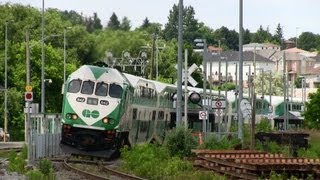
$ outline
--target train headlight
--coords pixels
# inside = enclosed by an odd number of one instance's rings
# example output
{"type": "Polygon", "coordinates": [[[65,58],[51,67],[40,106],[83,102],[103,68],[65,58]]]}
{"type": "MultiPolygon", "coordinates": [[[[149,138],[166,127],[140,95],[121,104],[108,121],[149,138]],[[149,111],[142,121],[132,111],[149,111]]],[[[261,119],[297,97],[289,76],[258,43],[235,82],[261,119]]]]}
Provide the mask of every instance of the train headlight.
{"type": "Polygon", "coordinates": [[[76,114],[72,114],[72,119],[74,120],[78,119],[78,115],[76,114]]]}
{"type": "Polygon", "coordinates": [[[102,122],[106,124],[108,123],[108,118],[106,117],[102,119],[102,122]]]}

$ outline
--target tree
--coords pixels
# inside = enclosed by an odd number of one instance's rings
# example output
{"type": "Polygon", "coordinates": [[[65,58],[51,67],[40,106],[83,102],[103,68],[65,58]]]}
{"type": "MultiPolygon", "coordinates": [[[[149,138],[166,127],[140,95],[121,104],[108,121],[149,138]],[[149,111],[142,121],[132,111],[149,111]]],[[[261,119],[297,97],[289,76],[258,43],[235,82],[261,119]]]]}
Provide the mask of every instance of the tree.
{"type": "Polygon", "coordinates": [[[120,23],[116,14],[113,12],[112,16],[110,18],[108,23],[107,28],[114,30],[118,30],[120,27],[120,23]]]}
{"type": "Polygon", "coordinates": [[[216,40],[217,45],[218,44],[219,39],[221,43],[221,47],[223,45],[225,45],[227,49],[238,50],[239,35],[238,34],[235,30],[231,30],[231,32],[227,27],[223,26],[222,27],[214,31],[214,36],[216,40]]]}
{"type": "Polygon", "coordinates": [[[269,31],[269,29],[268,27],[265,31],[262,26],[261,24],[260,26],[256,33],[254,33],[252,38],[252,42],[260,43],[271,42],[272,40],[272,35],[269,31]]]}
{"type": "Polygon", "coordinates": [[[101,30],[103,26],[102,26],[100,18],[97,16],[97,13],[94,13],[93,20],[93,26],[95,30],[101,30]]]}
{"type": "Polygon", "coordinates": [[[320,105],[319,107],[320,101],[320,89],[319,87],[315,93],[313,93],[309,94],[309,99],[311,100],[305,103],[306,107],[305,106],[305,111],[302,115],[305,117],[304,122],[305,126],[311,129],[315,129],[319,130],[320,128],[320,105]]]}
{"type": "MultiPolygon", "coordinates": [[[[198,32],[199,28],[198,21],[194,18],[195,12],[192,6],[189,6],[184,8],[183,13],[183,23],[184,27],[183,34],[183,38],[186,42],[191,43],[193,43],[194,39],[198,38],[202,38],[201,34],[198,32]]],[[[171,9],[168,17],[168,21],[165,25],[165,27],[163,31],[163,38],[167,41],[178,37],[178,19],[179,11],[178,6],[174,4],[173,8],[171,9]]]]}
{"type": "Polygon", "coordinates": [[[247,29],[246,29],[243,34],[243,43],[246,44],[247,44],[251,43],[252,39],[252,35],[250,31],[247,29]]]}
{"type": "Polygon", "coordinates": [[[143,24],[139,27],[143,29],[150,27],[148,26],[150,26],[150,22],[148,18],[146,17],[143,22],[143,24]]]}
{"type": "Polygon", "coordinates": [[[284,37],[283,36],[283,31],[281,26],[280,23],[278,23],[275,34],[273,37],[274,41],[278,44],[280,45],[284,37]]]}
{"type": "Polygon", "coordinates": [[[122,20],[122,21],[120,25],[120,29],[124,31],[129,31],[131,29],[130,20],[125,16],[122,20]]]}
{"type": "Polygon", "coordinates": [[[298,41],[298,47],[307,51],[309,51],[313,49],[317,48],[318,45],[317,40],[319,36],[320,35],[317,35],[311,32],[304,32],[299,36],[298,41]]]}

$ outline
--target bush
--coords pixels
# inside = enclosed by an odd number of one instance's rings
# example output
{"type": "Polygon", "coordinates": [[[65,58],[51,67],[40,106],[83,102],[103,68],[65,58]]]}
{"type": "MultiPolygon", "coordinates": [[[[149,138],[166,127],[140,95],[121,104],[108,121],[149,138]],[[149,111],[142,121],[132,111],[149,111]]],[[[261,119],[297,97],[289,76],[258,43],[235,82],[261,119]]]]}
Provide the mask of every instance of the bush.
{"type": "Polygon", "coordinates": [[[257,132],[272,132],[272,127],[270,123],[270,120],[266,118],[264,118],[259,122],[261,123],[257,124],[256,129],[257,132]]]}
{"type": "Polygon", "coordinates": [[[51,161],[50,161],[47,159],[41,159],[39,163],[39,169],[41,172],[42,173],[45,175],[49,175],[49,174],[52,170],[53,169],[51,161]]]}
{"type": "Polygon", "coordinates": [[[191,130],[187,130],[182,126],[180,126],[175,129],[174,129],[169,133],[167,135],[165,141],[165,146],[166,146],[168,150],[170,155],[172,156],[177,155],[175,156],[182,157],[191,156],[192,153],[191,150],[192,149],[196,148],[197,144],[197,143],[196,139],[192,136],[191,130]]]}
{"type": "Polygon", "coordinates": [[[232,136],[227,137],[223,137],[220,141],[217,137],[214,136],[210,136],[209,138],[205,140],[203,145],[200,146],[200,148],[205,149],[213,149],[222,150],[233,149],[238,145],[240,144],[240,140],[236,138],[230,137],[232,136]]]}
{"type": "Polygon", "coordinates": [[[20,153],[12,152],[10,153],[9,158],[9,163],[8,167],[9,171],[13,172],[17,172],[17,173],[21,174],[25,173],[25,169],[27,156],[27,146],[25,145],[20,153]]]}
{"type": "Polygon", "coordinates": [[[171,177],[176,175],[181,172],[184,172],[192,170],[192,164],[185,162],[177,157],[171,157],[168,150],[164,147],[158,145],[152,144],[146,144],[142,145],[137,145],[130,149],[126,148],[123,148],[121,154],[123,160],[122,167],[124,171],[130,172],[142,177],[145,177],[149,179],[164,179],[167,177],[171,177]]]}
{"type": "Polygon", "coordinates": [[[43,174],[41,171],[42,170],[37,169],[33,169],[35,170],[28,171],[26,175],[27,176],[29,180],[55,180],[55,177],[53,171],[51,170],[49,174],[48,172],[48,175],[43,174]]]}

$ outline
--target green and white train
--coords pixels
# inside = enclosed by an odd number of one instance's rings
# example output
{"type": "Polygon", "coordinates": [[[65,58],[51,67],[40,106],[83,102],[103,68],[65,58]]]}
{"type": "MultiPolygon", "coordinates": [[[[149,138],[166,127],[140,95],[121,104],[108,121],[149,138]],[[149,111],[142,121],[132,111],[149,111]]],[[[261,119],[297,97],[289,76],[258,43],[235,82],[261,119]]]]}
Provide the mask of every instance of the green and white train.
{"type": "Polygon", "coordinates": [[[119,72],[117,69],[96,66],[84,65],[70,75],[65,83],[63,95],[62,122],[62,134],[61,145],[84,151],[99,150],[118,150],[124,145],[133,145],[137,143],[156,141],[163,141],[166,131],[175,125],[175,110],[172,98],[176,91],[176,87],[173,85],[166,84],[119,72]]]}
{"type": "MultiPolygon", "coordinates": [[[[154,141],[162,142],[167,131],[175,126],[176,118],[176,111],[174,97],[177,91],[177,87],[171,84],[167,84],[120,72],[116,69],[96,66],[84,65],[70,75],[65,83],[63,94],[62,123],[62,133],[61,146],[74,150],[88,151],[93,150],[118,150],[124,145],[133,145],[139,143],[154,141]]],[[[187,116],[189,128],[197,132],[201,132],[203,123],[199,118],[199,113],[202,109],[201,104],[201,99],[202,89],[196,88],[188,87],[188,112],[187,116]]],[[[229,91],[227,95],[227,101],[230,109],[227,115],[222,116],[224,122],[231,122],[236,112],[235,104],[236,96],[235,92],[229,91]]],[[[263,116],[268,113],[270,103],[264,99],[257,99],[256,106],[257,114],[263,116]]],[[[207,124],[207,132],[217,132],[218,122],[214,116],[214,111],[209,111],[209,118],[207,124]]],[[[272,107],[276,110],[280,108],[283,97],[277,97],[273,96],[272,107]]],[[[224,100],[224,95],[218,97],[217,92],[205,97],[213,100],[217,99],[224,100]]]]}

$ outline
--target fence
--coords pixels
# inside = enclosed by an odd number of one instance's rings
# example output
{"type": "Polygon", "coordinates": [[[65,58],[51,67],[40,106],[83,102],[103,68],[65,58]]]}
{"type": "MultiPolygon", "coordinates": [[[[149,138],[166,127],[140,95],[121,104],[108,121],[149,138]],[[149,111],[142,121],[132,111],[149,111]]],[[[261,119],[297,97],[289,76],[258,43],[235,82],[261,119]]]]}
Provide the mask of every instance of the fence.
{"type": "Polygon", "coordinates": [[[59,114],[31,114],[30,118],[31,122],[31,138],[29,143],[28,144],[32,147],[27,148],[29,149],[28,155],[30,162],[33,162],[42,158],[48,158],[64,154],[59,146],[61,137],[61,125],[60,123],[61,119],[61,115],[59,114]]]}

